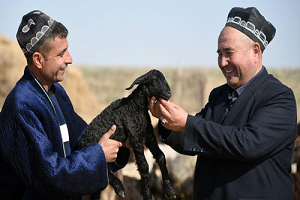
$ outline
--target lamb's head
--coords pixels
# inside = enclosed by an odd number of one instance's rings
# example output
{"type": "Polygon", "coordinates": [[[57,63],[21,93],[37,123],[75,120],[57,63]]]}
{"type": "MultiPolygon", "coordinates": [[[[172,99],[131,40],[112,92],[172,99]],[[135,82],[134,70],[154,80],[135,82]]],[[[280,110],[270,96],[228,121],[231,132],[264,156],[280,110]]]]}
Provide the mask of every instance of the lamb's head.
{"type": "Polygon", "coordinates": [[[152,69],[154,70],[151,70],[145,74],[139,77],[132,83],[130,87],[126,88],[126,90],[130,90],[134,85],[138,84],[139,86],[144,88],[147,94],[147,96],[151,98],[153,96],[157,97],[155,98],[157,99],[161,98],[166,100],[170,99],[171,95],[171,90],[168,83],[165,78],[163,74],[158,70],[152,69]]]}

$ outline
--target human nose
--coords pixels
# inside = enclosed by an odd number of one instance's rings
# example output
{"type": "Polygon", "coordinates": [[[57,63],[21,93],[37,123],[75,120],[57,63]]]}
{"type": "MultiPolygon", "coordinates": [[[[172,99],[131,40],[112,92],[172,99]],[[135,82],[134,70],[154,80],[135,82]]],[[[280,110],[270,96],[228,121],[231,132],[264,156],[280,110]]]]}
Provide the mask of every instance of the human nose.
{"type": "Polygon", "coordinates": [[[72,64],[72,56],[71,56],[69,51],[67,49],[66,54],[66,58],[65,62],[68,64],[72,64]]]}
{"type": "Polygon", "coordinates": [[[221,56],[220,55],[218,59],[219,59],[218,63],[219,61],[219,67],[222,68],[228,65],[228,58],[222,55],[221,56]]]}

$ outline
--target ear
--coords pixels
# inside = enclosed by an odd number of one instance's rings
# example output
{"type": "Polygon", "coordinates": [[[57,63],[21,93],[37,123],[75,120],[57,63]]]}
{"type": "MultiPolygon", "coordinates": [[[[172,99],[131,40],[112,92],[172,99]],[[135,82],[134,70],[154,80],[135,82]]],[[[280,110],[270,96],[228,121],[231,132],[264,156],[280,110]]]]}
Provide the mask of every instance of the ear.
{"type": "Polygon", "coordinates": [[[127,88],[126,89],[126,90],[130,90],[134,85],[143,83],[147,81],[148,74],[149,73],[145,74],[139,77],[135,80],[133,80],[135,81],[131,84],[132,85],[127,88]]]}
{"type": "Polygon", "coordinates": [[[253,43],[252,47],[252,51],[254,56],[255,62],[258,62],[260,60],[262,53],[259,43],[255,42],[256,43],[253,43]]]}
{"type": "Polygon", "coordinates": [[[33,64],[39,69],[41,69],[45,60],[45,59],[41,53],[39,52],[34,52],[32,56],[33,64]]]}

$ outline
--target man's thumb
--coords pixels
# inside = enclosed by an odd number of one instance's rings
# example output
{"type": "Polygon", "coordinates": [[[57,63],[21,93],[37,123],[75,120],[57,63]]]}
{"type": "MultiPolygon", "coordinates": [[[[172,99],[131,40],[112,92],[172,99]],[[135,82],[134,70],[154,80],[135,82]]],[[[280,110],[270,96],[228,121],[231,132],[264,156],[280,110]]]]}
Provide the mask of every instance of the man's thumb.
{"type": "Polygon", "coordinates": [[[108,138],[109,137],[114,134],[114,133],[116,129],[116,125],[113,125],[106,134],[107,134],[108,138]]]}

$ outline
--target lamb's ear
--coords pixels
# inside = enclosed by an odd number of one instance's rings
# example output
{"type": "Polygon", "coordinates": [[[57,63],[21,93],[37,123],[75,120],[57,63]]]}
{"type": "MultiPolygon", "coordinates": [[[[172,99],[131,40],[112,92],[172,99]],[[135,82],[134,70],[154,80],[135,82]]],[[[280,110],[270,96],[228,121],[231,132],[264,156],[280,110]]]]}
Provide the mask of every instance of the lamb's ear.
{"type": "Polygon", "coordinates": [[[145,74],[139,77],[132,83],[130,87],[126,88],[126,90],[128,90],[132,89],[132,88],[134,85],[144,83],[147,79],[148,75],[147,77],[147,74],[145,74]]]}

